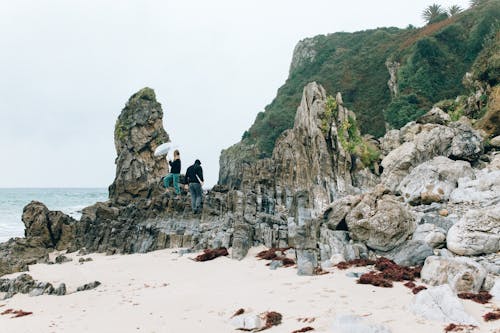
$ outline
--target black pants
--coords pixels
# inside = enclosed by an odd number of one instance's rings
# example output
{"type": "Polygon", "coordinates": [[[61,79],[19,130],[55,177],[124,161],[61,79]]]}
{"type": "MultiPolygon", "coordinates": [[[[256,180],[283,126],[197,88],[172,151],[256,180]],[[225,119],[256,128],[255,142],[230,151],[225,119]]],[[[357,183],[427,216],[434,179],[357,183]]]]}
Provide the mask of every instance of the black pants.
{"type": "Polygon", "coordinates": [[[193,213],[199,213],[201,209],[202,195],[202,188],[200,183],[189,183],[189,188],[191,196],[192,208],[193,213]]]}

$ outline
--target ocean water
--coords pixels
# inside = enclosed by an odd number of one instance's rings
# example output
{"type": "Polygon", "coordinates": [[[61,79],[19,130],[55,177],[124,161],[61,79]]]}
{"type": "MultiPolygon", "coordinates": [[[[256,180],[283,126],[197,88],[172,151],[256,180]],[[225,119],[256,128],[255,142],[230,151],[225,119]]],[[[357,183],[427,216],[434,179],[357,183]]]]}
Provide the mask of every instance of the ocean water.
{"type": "Polygon", "coordinates": [[[5,188],[0,188],[0,242],[3,242],[12,237],[19,237],[24,236],[24,225],[21,219],[23,207],[33,200],[39,201],[43,203],[51,210],[59,210],[77,219],[80,219],[82,209],[99,201],[106,201],[108,197],[108,192],[106,188],[20,188],[9,189],[5,188]]]}

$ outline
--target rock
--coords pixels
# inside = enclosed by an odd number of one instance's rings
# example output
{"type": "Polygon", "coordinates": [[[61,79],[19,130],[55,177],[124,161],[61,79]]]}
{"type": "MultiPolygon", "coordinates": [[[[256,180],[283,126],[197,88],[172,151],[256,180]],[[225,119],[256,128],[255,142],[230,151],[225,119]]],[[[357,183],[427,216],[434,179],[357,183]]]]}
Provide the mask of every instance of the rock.
{"type": "Polygon", "coordinates": [[[450,115],[445,112],[438,107],[433,107],[432,109],[418,119],[417,118],[417,123],[423,124],[430,123],[444,125],[448,124],[451,120],[450,115]]]}
{"type": "Polygon", "coordinates": [[[58,296],[62,296],[66,295],[67,291],[65,283],[61,283],[54,291],[53,294],[58,296]]]}
{"type": "Polygon", "coordinates": [[[429,245],[432,248],[440,248],[444,246],[446,239],[446,230],[440,228],[433,224],[427,223],[419,224],[416,229],[412,237],[413,240],[418,241],[422,241],[429,245]]]}
{"type": "Polygon", "coordinates": [[[98,287],[98,286],[102,284],[98,281],[93,281],[95,282],[88,283],[81,286],[76,289],[77,292],[81,291],[85,291],[94,289],[98,287]]]}
{"type": "Polygon", "coordinates": [[[493,296],[492,301],[500,305],[500,278],[497,278],[493,286],[489,292],[493,296]]]}
{"type": "Polygon", "coordinates": [[[346,217],[346,221],[351,238],[364,243],[370,248],[381,251],[389,251],[401,244],[412,234],[416,227],[415,222],[413,217],[404,205],[393,195],[388,194],[388,191],[382,186],[377,186],[373,192],[366,193],[363,198],[349,213],[346,217]]]}
{"type": "Polygon", "coordinates": [[[29,292],[29,296],[39,296],[45,294],[53,294],[54,292],[54,288],[51,283],[45,282],[37,282],[36,284],[35,282],[34,288],[29,292]]]}
{"type": "Polygon", "coordinates": [[[406,201],[412,204],[429,204],[433,202],[441,202],[448,201],[450,194],[456,187],[457,182],[459,178],[468,177],[473,177],[473,172],[469,163],[465,161],[454,161],[442,156],[437,156],[431,160],[423,163],[415,167],[401,182],[397,187],[396,192],[401,194],[406,201]]]}
{"type": "Polygon", "coordinates": [[[421,272],[421,277],[423,282],[434,286],[436,285],[449,284],[454,291],[458,293],[465,292],[470,292],[477,293],[480,289],[486,276],[487,272],[482,266],[471,259],[466,257],[460,257],[448,258],[435,256],[431,256],[426,259],[421,272]]]}
{"type": "Polygon", "coordinates": [[[231,257],[234,259],[240,260],[244,258],[246,255],[253,242],[253,231],[252,227],[248,224],[242,223],[237,223],[234,225],[233,240],[233,244],[231,257]]]}
{"type": "Polygon", "coordinates": [[[454,294],[449,285],[445,284],[437,287],[429,288],[420,292],[414,296],[409,306],[411,312],[426,319],[446,323],[450,323],[474,325],[478,325],[478,322],[470,315],[466,312],[462,304],[456,295],[454,294]]]}
{"type": "Polygon", "coordinates": [[[92,261],[93,261],[93,259],[89,257],[87,258],[79,258],[78,262],[81,263],[92,261]]]}
{"type": "Polygon", "coordinates": [[[22,238],[12,239],[7,242],[0,244],[0,276],[6,274],[28,270],[28,265],[35,264],[38,262],[47,262],[48,260],[49,249],[47,249],[41,241],[39,237],[31,238],[22,238]]]}
{"type": "Polygon", "coordinates": [[[397,264],[403,266],[418,266],[422,265],[427,257],[434,255],[433,249],[425,242],[421,240],[411,240],[402,244],[388,253],[384,253],[383,256],[393,260],[397,264]]]}
{"type": "Polygon", "coordinates": [[[306,275],[308,276],[313,275],[315,270],[318,265],[317,255],[316,251],[310,250],[297,250],[297,275],[306,275]]]}
{"type": "Polygon", "coordinates": [[[457,254],[462,255],[473,255],[493,253],[500,251],[500,203],[495,206],[478,209],[469,210],[461,220],[450,228],[447,237],[447,245],[448,249],[457,254]]]}
{"type": "MultiPolygon", "coordinates": [[[[469,177],[458,179],[458,186],[450,195],[450,202],[457,203],[479,202],[484,203],[498,199],[498,193],[500,193],[500,168],[498,169],[493,167],[491,168],[485,168],[479,171],[477,171],[473,177],[469,177]]],[[[493,165],[492,161],[491,165],[493,165]]]]}
{"type": "Polygon", "coordinates": [[[236,316],[232,318],[230,322],[232,326],[239,330],[243,330],[248,331],[257,330],[261,328],[262,328],[263,324],[258,315],[252,314],[241,314],[243,315],[236,316]]]}
{"type": "Polygon", "coordinates": [[[445,217],[449,215],[449,213],[447,209],[442,209],[438,211],[439,215],[445,217]]]}
{"type": "Polygon", "coordinates": [[[378,324],[373,324],[369,323],[364,319],[360,317],[353,315],[339,315],[334,318],[332,328],[332,332],[339,333],[389,333],[392,331],[385,326],[378,324]]]}
{"type": "Polygon", "coordinates": [[[490,142],[489,142],[491,147],[496,148],[500,148],[500,135],[499,135],[495,137],[490,140],[490,142]]]}
{"type": "Polygon", "coordinates": [[[45,248],[54,248],[58,250],[62,250],[69,247],[73,237],[73,233],[74,225],[76,222],[73,218],[59,211],[49,211],[47,207],[42,203],[35,201],[33,201],[24,207],[23,211],[22,220],[25,225],[25,237],[35,239],[41,243],[45,248]]]}
{"type": "Polygon", "coordinates": [[[283,267],[283,262],[280,260],[272,260],[268,265],[271,270],[275,270],[280,267],[283,267]]]}
{"type": "Polygon", "coordinates": [[[401,142],[400,135],[400,131],[395,129],[394,129],[387,131],[385,135],[380,140],[380,145],[382,154],[385,156],[398,147],[402,144],[401,142]]]}
{"type": "Polygon", "coordinates": [[[60,264],[72,261],[72,259],[67,257],[64,255],[58,255],[55,259],[55,263],[58,264],[60,264]]]}
{"type": "Polygon", "coordinates": [[[442,229],[445,233],[445,235],[454,224],[455,223],[452,218],[451,216],[446,218],[443,217],[439,215],[431,214],[424,214],[421,218],[419,224],[429,224],[433,225],[438,229],[442,229]]]}
{"type": "Polygon", "coordinates": [[[400,130],[400,136],[403,142],[400,146],[393,150],[383,159],[381,163],[383,170],[381,177],[383,184],[391,190],[395,190],[403,179],[410,173],[412,169],[422,163],[430,160],[437,156],[444,156],[454,160],[475,161],[481,154],[483,149],[481,135],[466,124],[457,124],[453,123],[448,126],[433,124],[414,124],[410,123],[400,130]]]}
{"type": "Polygon", "coordinates": [[[168,168],[165,157],[155,158],[154,153],[155,148],[163,143],[169,142],[169,137],[163,127],[163,112],[160,104],[156,100],[155,92],[149,88],[145,88],[131,96],[116,122],[114,136],[117,155],[116,162],[117,166],[115,180],[109,188],[109,199],[118,204],[127,204],[133,199],[138,197],[149,198],[153,189],[157,189],[162,177],[168,173],[168,168]]]}
{"type": "Polygon", "coordinates": [[[9,298],[13,297],[16,293],[28,294],[33,297],[43,295],[50,295],[55,293],[55,290],[52,284],[45,282],[35,281],[30,275],[26,274],[22,274],[11,280],[7,279],[0,279],[0,292],[6,293],[5,298],[9,298]]]}

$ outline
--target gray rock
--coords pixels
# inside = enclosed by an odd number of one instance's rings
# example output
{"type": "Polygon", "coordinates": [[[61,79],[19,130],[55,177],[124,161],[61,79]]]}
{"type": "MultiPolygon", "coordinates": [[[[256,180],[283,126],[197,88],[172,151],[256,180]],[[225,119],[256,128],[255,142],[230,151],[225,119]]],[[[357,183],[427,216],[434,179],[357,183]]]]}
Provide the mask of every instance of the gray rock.
{"type": "Polygon", "coordinates": [[[493,296],[492,301],[500,305],[500,278],[497,278],[493,286],[489,292],[493,296]]]}
{"type": "Polygon", "coordinates": [[[423,282],[434,286],[436,285],[449,284],[457,293],[462,292],[472,292],[477,293],[482,286],[487,273],[485,269],[482,266],[471,259],[466,257],[460,257],[448,258],[435,256],[431,256],[426,259],[421,272],[421,277],[423,282]]]}
{"type": "Polygon", "coordinates": [[[424,214],[421,219],[419,223],[420,224],[431,224],[435,226],[440,229],[444,230],[447,233],[451,227],[452,227],[455,222],[452,218],[448,217],[444,217],[434,214],[424,214]]]}
{"type": "Polygon", "coordinates": [[[470,210],[466,213],[464,217],[449,230],[447,237],[447,245],[448,249],[457,254],[462,255],[473,255],[493,253],[500,251],[500,203],[496,206],[470,210]]]}
{"type": "Polygon", "coordinates": [[[85,291],[94,289],[98,287],[98,286],[102,284],[98,281],[93,281],[95,282],[88,283],[81,286],[76,289],[77,292],[81,291],[85,291]]]}
{"type": "Polygon", "coordinates": [[[432,248],[440,248],[444,246],[446,239],[446,231],[440,228],[433,224],[426,223],[424,224],[419,224],[416,229],[412,237],[413,240],[418,241],[422,241],[429,245],[432,248]]]}
{"type": "Polygon", "coordinates": [[[94,260],[90,257],[86,257],[88,258],[79,258],[78,262],[81,263],[93,261],[94,260]]]}
{"type": "Polygon", "coordinates": [[[347,277],[355,278],[359,278],[363,273],[351,272],[349,272],[347,273],[346,274],[347,277]]]}
{"type": "Polygon", "coordinates": [[[273,260],[269,263],[269,267],[271,270],[275,270],[280,267],[283,267],[283,262],[279,260],[273,260]]]}
{"type": "Polygon", "coordinates": [[[433,123],[443,125],[445,125],[449,123],[451,119],[449,115],[438,107],[433,107],[432,109],[418,119],[417,118],[417,123],[425,124],[428,123],[433,123]]]}
{"type": "Polygon", "coordinates": [[[380,324],[372,324],[368,322],[364,319],[360,317],[353,315],[339,315],[334,318],[332,328],[332,332],[339,333],[389,333],[392,331],[387,327],[380,324]]]}
{"type": "Polygon", "coordinates": [[[422,265],[427,257],[434,255],[433,249],[426,242],[419,240],[411,240],[407,242],[394,249],[390,253],[386,253],[383,255],[393,260],[399,265],[406,266],[418,266],[422,265]]]}
{"type": "Polygon", "coordinates": [[[490,141],[490,146],[496,148],[500,148],[500,136],[497,136],[493,138],[490,141]]]}
{"type": "Polygon", "coordinates": [[[388,190],[384,186],[378,185],[373,191],[364,195],[362,200],[350,211],[346,218],[346,222],[352,239],[365,243],[369,248],[381,251],[389,251],[401,244],[414,232],[416,225],[413,217],[405,206],[395,196],[388,194],[388,190]]]}
{"type": "Polygon", "coordinates": [[[461,179],[458,179],[458,184],[456,189],[451,192],[450,197],[450,202],[457,203],[479,202],[484,203],[491,201],[498,200],[500,191],[500,169],[492,162],[488,167],[475,172],[475,175],[471,177],[465,177],[461,179]]]}
{"type": "Polygon", "coordinates": [[[451,323],[473,325],[478,325],[478,322],[470,315],[466,312],[462,304],[456,295],[455,295],[448,284],[438,286],[424,290],[415,295],[409,306],[411,312],[426,319],[446,323],[451,323]]]}
{"type": "Polygon", "coordinates": [[[66,295],[67,291],[65,283],[61,283],[54,291],[53,294],[59,296],[61,296],[66,295]]]}
{"type": "Polygon", "coordinates": [[[318,267],[318,263],[317,252],[313,250],[296,250],[297,256],[297,275],[314,275],[314,270],[318,267]]]}
{"type": "Polygon", "coordinates": [[[67,257],[64,255],[58,255],[55,259],[55,263],[58,264],[60,264],[72,261],[72,259],[67,257]]]}
{"type": "Polygon", "coordinates": [[[232,250],[232,254],[231,255],[233,259],[241,260],[245,257],[247,253],[253,242],[253,228],[249,224],[241,223],[236,223],[234,226],[232,250]]]}

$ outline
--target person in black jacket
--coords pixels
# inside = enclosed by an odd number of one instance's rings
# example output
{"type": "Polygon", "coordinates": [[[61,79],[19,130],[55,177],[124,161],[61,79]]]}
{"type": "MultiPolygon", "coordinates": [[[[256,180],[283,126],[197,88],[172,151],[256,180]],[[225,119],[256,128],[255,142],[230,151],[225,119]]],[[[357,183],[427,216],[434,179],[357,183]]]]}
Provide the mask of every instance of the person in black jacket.
{"type": "Polygon", "coordinates": [[[167,189],[170,185],[170,180],[174,181],[173,182],[173,185],[175,189],[175,192],[177,195],[180,194],[179,179],[181,167],[181,163],[179,150],[175,150],[174,153],[174,160],[172,161],[168,161],[168,157],[167,156],[167,160],[170,166],[170,173],[166,176],[164,178],[164,185],[167,189]]]}
{"type": "Polygon", "coordinates": [[[189,189],[191,196],[192,205],[192,209],[193,213],[197,214],[201,212],[202,192],[202,187],[204,180],[203,175],[203,171],[201,166],[201,162],[197,159],[194,164],[189,167],[186,172],[186,183],[189,184],[189,189]]]}

